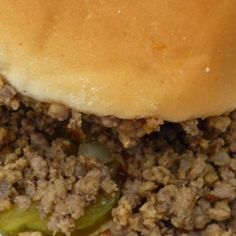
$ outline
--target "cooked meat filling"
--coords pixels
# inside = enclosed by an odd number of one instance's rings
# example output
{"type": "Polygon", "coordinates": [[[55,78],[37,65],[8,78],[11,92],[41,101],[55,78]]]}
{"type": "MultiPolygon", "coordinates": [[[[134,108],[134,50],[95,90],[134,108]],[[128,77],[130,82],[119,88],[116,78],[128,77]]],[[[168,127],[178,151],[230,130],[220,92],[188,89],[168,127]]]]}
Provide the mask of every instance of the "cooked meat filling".
{"type": "MultiPolygon", "coordinates": [[[[197,119],[176,124],[163,121],[159,119],[120,120],[113,117],[104,117],[100,118],[90,115],[84,115],[66,108],[62,105],[41,103],[20,96],[13,88],[1,81],[0,86],[0,229],[1,232],[1,216],[15,207],[23,213],[34,207],[38,213],[41,220],[46,220],[49,232],[62,232],[68,235],[76,229],[78,220],[86,214],[86,209],[94,206],[98,198],[102,196],[113,196],[120,192],[118,203],[114,204],[111,212],[113,224],[110,233],[114,235],[154,235],[175,236],[196,235],[209,236],[214,235],[225,236],[236,235],[236,111],[221,116],[204,119],[197,119]],[[98,155],[83,153],[80,149],[82,143],[96,143],[100,149],[107,149],[98,155]],[[114,158],[119,164],[118,168],[111,167],[114,158]]],[[[29,228],[30,233],[25,229],[18,235],[41,235],[48,232],[40,232],[39,228],[29,228]]]]}

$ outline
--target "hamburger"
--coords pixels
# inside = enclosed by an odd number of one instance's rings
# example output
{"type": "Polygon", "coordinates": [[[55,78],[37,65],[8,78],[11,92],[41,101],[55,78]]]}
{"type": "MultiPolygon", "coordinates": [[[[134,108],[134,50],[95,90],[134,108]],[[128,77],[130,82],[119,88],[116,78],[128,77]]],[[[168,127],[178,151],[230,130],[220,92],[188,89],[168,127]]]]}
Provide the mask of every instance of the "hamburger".
{"type": "Polygon", "coordinates": [[[3,0],[0,6],[0,103],[0,232],[7,235],[50,235],[54,234],[79,235],[232,235],[236,235],[236,110],[236,6],[236,2],[232,0],[207,0],[179,1],[175,0],[123,1],[65,0],[61,1],[3,0]]]}

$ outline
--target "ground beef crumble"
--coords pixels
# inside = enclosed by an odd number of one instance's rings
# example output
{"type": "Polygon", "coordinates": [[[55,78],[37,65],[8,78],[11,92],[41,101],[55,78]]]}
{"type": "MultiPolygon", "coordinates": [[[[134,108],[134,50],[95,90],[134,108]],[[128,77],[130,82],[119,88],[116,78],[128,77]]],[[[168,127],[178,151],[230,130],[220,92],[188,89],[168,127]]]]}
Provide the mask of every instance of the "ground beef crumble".
{"type": "MultiPolygon", "coordinates": [[[[0,212],[10,208],[11,203],[14,203],[22,209],[26,209],[31,206],[31,202],[38,202],[38,207],[41,215],[50,217],[48,227],[55,232],[60,231],[67,233],[71,231],[74,225],[74,220],[79,218],[83,214],[85,206],[87,206],[95,200],[98,193],[100,191],[110,194],[117,190],[117,186],[110,178],[109,172],[105,166],[93,158],[73,155],[66,152],[72,149],[72,144],[68,139],[58,138],[50,142],[46,138],[43,134],[35,130],[40,127],[34,126],[34,129],[29,128],[29,125],[33,125],[30,121],[29,117],[22,118],[18,117],[17,121],[27,123],[28,130],[24,126],[15,126],[16,138],[8,141],[1,146],[1,150],[6,150],[1,152],[0,167],[0,187],[1,191],[0,202],[0,212]],[[42,147],[41,143],[45,143],[42,147]]],[[[4,125],[10,127],[15,120],[11,113],[4,108],[0,109],[0,116],[9,115],[7,121],[4,125]]],[[[41,119],[44,120],[43,114],[41,119]]],[[[18,112],[14,115],[19,115],[18,112]]]]}
{"type": "MultiPolygon", "coordinates": [[[[85,141],[98,142],[105,145],[122,156],[122,166],[120,186],[122,193],[118,204],[112,211],[113,225],[111,231],[112,235],[125,235],[134,236],[138,235],[169,236],[231,236],[236,235],[236,111],[224,115],[201,120],[197,119],[176,124],[164,122],[160,119],[120,120],[113,117],[104,117],[100,118],[70,110],[61,105],[36,102],[20,95],[10,86],[1,81],[0,88],[0,212],[4,212],[15,204],[24,210],[30,207],[32,203],[38,202],[38,208],[42,217],[49,217],[48,227],[55,231],[61,231],[67,234],[72,231],[74,223],[84,212],[85,207],[94,202],[99,191],[109,194],[117,191],[118,187],[111,177],[107,166],[101,163],[96,159],[78,155],[78,143],[85,141]]],[[[41,232],[21,232],[21,236],[41,236],[41,232]]]]}
{"type": "Polygon", "coordinates": [[[142,141],[143,144],[133,149],[126,150],[127,170],[127,174],[128,178],[125,184],[122,197],[119,202],[118,206],[112,212],[114,224],[113,229],[113,235],[218,235],[236,235],[236,223],[234,212],[234,208],[236,201],[236,175],[235,162],[236,154],[234,147],[236,140],[236,121],[235,117],[236,111],[229,114],[217,117],[209,118],[205,120],[195,120],[184,122],[181,124],[166,124],[162,126],[160,132],[144,137],[142,141]]]}
{"type": "MultiPolygon", "coordinates": [[[[76,219],[83,215],[85,208],[95,201],[99,193],[111,194],[117,191],[117,184],[111,179],[108,167],[103,164],[96,159],[91,157],[78,155],[78,145],[71,139],[67,133],[72,125],[74,117],[79,118],[74,115],[69,122],[64,122],[69,116],[69,111],[58,105],[37,104],[35,110],[32,110],[31,105],[32,101],[26,98],[22,99],[18,98],[19,105],[16,109],[12,107],[12,100],[16,99],[17,94],[13,88],[7,85],[2,85],[0,92],[1,99],[0,114],[0,213],[10,209],[13,204],[17,205],[21,210],[27,210],[33,203],[37,202],[37,207],[41,216],[49,219],[48,226],[52,231],[56,232],[60,231],[69,234],[73,229],[76,219]]],[[[76,121],[77,129],[82,133],[80,125],[82,123],[76,121]]],[[[30,232],[25,232],[20,235],[30,235],[30,232]]],[[[38,232],[33,232],[32,235],[42,235],[38,232]]]]}

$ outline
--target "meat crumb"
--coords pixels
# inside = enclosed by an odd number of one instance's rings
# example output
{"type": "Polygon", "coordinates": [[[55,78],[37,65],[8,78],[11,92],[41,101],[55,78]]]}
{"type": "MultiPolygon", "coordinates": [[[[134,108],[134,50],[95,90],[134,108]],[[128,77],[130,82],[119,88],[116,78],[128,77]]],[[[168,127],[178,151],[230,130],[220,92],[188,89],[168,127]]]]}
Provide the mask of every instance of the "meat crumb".
{"type": "Polygon", "coordinates": [[[69,108],[68,110],[65,106],[57,104],[52,104],[49,106],[48,113],[52,118],[57,119],[60,121],[62,121],[66,120],[69,116],[69,108]]]}
{"type": "Polygon", "coordinates": [[[209,217],[214,220],[217,221],[223,221],[229,219],[231,215],[231,210],[229,206],[227,201],[217,201],[214,205],[214,207],[209,209],[208,212],[209,217]]]}
{"type": "Polygon", "coordinates": [[[19,209],[23,210],[27,210],[31,205],[31,201],[29,197],[25,196],[19,196],[21,195],[17,196],[16,197],[14,200],[15,204],[19,207],[19,209]]]}
{"type": "Polygon", "coordinates": [[[217,236],[233,236],[233,234],[229,231],[231,230],[227,231],[229,230],[225,230],[219,225],[215,224],[211,224],[209,225],[208,225],[206,229],[202,234],[202,236],[214,236],[212,235],[217,236]]]}

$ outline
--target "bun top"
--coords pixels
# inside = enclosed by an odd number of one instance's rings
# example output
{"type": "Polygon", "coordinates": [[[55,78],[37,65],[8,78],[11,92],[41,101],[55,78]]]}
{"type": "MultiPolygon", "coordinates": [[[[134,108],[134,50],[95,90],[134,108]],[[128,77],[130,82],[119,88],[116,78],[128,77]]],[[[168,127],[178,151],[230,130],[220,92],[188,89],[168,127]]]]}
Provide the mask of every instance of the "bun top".
{"type": "Polygon", "coordinates": [[[219,114],[234,109],[236,104],[236,0],[146,0],[46,0],[2,0],[0,6],[0,73],[23,94],[42,101],[61,103],[82,112],[95,114],[100,116],[111,115],[121,118],[159,117],[171,121],[180,121],[196,117],[204,117],[219,114]]]}

